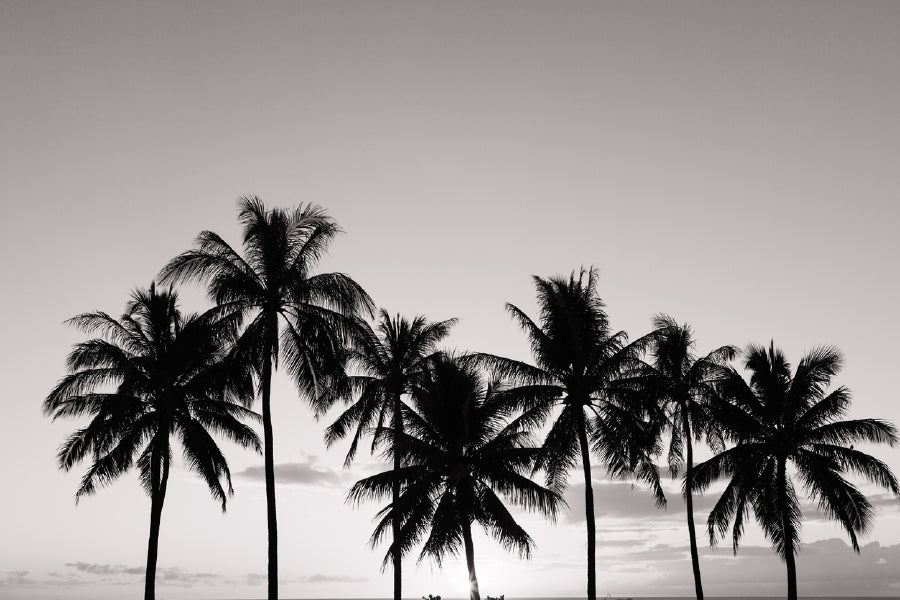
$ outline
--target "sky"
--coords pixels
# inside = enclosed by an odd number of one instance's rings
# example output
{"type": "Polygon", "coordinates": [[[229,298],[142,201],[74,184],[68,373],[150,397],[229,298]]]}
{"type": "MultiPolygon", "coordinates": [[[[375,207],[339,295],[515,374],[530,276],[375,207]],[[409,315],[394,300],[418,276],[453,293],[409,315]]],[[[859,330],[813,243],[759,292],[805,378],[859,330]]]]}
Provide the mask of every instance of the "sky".
{"type": "MultiPolygon", "coordinates": [[[[351,274],[388,312],[459,320],[448,346],[528,359],[528,343],[502,309],[508,301],[535,315],[533,275],[563,274],[594,264],[612,325],[638,337],[660,311],[693,325],[701,354],[723,344],[777,343],[794,362],[819,343],[837,345],[847,360],[836,381],[854,392],[850,418],[879,417],[900,423],[896,384],[900,191],[900,4],[893,2],[575,2],[492,1],[484,2],[60,2],[0,0],[0,179],[3,183],[0,395],[4,408],[0,453],[0,598],[123,598],[141,594],[150,504],[131,474],[75,505],[74,497],[84,466],[65,474],[55,467],[55,449],[79,422],[52,422],[41,414],[41,402],[65,370],[65,354],[84,337],[62,321],[91,309],[120,314],[132,288],[148,285],[162,266],[206,228],[239,245],[236,198],[256,194],[269,206],[323,205],[344,230],[319,268],[351,274]]],[[[378,457],[361,456],[350,470],[341,469],[345,445],[325,449],[321,432],[334,413],[317,422],[288,379],[278,376],[272,390],[283,598],[389,597],[392,575],[379,569],[385,547],[367,547],[377,505],[348,506],[344,495],[354,480],[382,469],[378,457]]],[[[159,548],[158,596],[167,600],[264,597],[266,564],[265,498],[259,457],[223,443],[237,490],[224,515],[197,478],[176,463],[168,487],[159,548]]],[[[678,482],[668,481],[670,507],[657,512],[646,491],[596,472],[599,595],[690,595],[692,580],[678,482]]],[[[801,595],[900,595],[900,501],[864,485],[878,510],[858,556],[838,529],[806,506],[798,573],[801,595]]],[[[567,496],[571,508],[554,523],[516,512],[538,545],[530,562],[509,555],[483,534],[474,540],[482,593],[511,597],[582,595],[585,581],[585,532],[577,470],[567,496]]],[[[706,595],[783,595],[784,568],[754,525],[735,556],[728,544],[700,549],[706,595]]],[[[404,595],[466,595],[465,562],[449,559],[441,570],[412,556],[404,562],[404,595]]],[[[181,306],[192,311],[209,306],[201,289],[184,287],[181,306]]],[[[900,473],[900,449],[867,448],[900,473]]],[[[714,490],[695,504],[701,527],[715,498],[714,490]]]]}

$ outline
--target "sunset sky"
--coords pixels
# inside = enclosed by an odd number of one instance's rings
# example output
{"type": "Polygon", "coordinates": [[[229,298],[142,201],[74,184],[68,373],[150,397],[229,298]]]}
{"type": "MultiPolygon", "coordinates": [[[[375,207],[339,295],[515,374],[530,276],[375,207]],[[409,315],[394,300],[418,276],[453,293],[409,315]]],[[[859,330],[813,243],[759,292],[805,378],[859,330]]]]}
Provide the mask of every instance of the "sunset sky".
{"type": "MultiPolygon", "coordinates": [[[[564,274],[594,264],[613,327],[637,336],[647,332],[655,312],[692,324],[701,354],[723,344],[775,341],[795,364],[815,344],[835,344],[847,357],[837,382],[853,391],[851,418],[878,417],[900,423],[897,375],[900,295],[900,3],[871,1],[619,2],[395,2],[121,2],[0,0],[0,179],[3,189],[0,396],[4,410],[0,456],[0,599],[138,598],[143,588],[150,504],[132,473],[76,505],[73,498],[85,466],[64,474],[56,468],[55,450],[80,421],[52,422],[41,414],[41,402],[65,370],[64,357],[83,336],[62,321],[91,309],[120,314],[132,288],[148,285],[162,266],[206,228],[239,245],[235,198],[255,194],[270,206],[320,203],[344,228],[320,269],[348,272],[390,313],[460,319],[447,346],[528,359],[528,344],[502,307],[507,300],[535,315],[532,275],[564,274]]],[[[278,376],[273,391],[282,598],[389,597],[391,573],[379,571],[385,547],[367,547],[378,505],[349,506],[343,499],[352,482],[382,467],[363,452],[350,471],[341,468],[346,444],[325,450],[321,434],[336,412],[316,423],[288,379],[278,376]]],[[[202,482],[177,463],[172,473],[162,519],[157,596],[162,600],[264,597],[267,534],[261,458],[223,442],[237,490],[223,515],[202,482]]],[[[690,595],[693,587],[679,483],[668,480],[670,508],[658,512],[646,491],[596,472],[598,596],[690,595]]],[[[807,506],[798,565],[800,595],[900,595],[900,500],[865,486],[879,512],[856,556],[839,529],[807,506]]],[[[482,593],[511,597],[583,595],[585,583],[583,488],[576,470],[567,497],[571,508],[554,526],[530,514],[520,517],[538,545],[531,562],[516,559],[483,535],[474,540],[482,593]]],[[[702,534],[701,565],[707,595],[784,595],[785,569],[754,524],[735,557],[727,541],[712,550],[702,534]]],[[[464,559],[449,560],[443,567],[405,560],[404,596],[467,594],[464,559]]],[[[187,286],[181,293],[185,311],[209,306],[201,289],[187,286]]],[[[900,448],[867,448],[900,474],[900,448]]],[[[698,527],[704,527],[715,490],[696,502],[698,527]]]]}

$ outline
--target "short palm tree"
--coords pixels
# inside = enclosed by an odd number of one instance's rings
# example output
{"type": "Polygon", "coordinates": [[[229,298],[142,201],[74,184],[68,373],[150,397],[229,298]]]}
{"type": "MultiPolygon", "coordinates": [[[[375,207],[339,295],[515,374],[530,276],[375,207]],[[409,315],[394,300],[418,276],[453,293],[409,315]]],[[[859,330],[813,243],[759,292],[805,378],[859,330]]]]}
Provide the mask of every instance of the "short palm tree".
{"type": "Polygon", "coordinates": [[[595,566],[596,532],[590,456],[593,449],[612,476],[621,477],[635,476],[651,485],[657,505],[664,506],[665,501],[652,455],[656,453],[657,437],[652,427],[644,420],[647,404],[641,396],[625,395],[629,388],[616,383],[641,365],[640,357],[650,340],[648,335],[629,344],[625,331],[612,332],[601,300],[596,289],[597,271],[582,269],[578,276],[542,278],[534,277],[540,314],[540,326],[513,304],[506,304],[507,310],[528,336],[535,365],[487,354],[471,354],[472,361],[487,367],[499,376],[516,382],[520,386],[508,393],[517,399],[534,423],[540,422],[558,405],[561,409],[546,438],[535,467],[546,472],[548,485],[559,491],[565,487],[569,471],[581,460],[584,475],[587,536],[587,595],[590,600],[596,599],[596,573],[595,566]]]}
{"type": "Polygon", "coordinates": [[[736,445],[697,466],[694,472],[694,488],[703,491],[717,478],[729,478],[728,484],[709,516],[708,525],[711,544],[727,532],[729,524],[733,522],[732,540],[735,553],[744,528],[744,518],[751,507],[763,531],[786,564],[788,600],[797,599],[795,556],[798,549],[802,515],[794,479],[798,480],[806,492],[826,515],[841,524],[848,534],[854,550],[859,551],[857,534],[865,533],[872,524],[873,507],[864,495],[843,476],[848,472],[860,476],[899,495],[898,481],[884,463],[854,448],[859,442],[896,444],[898,432],[892,424],[878,419],[838,420],[850,406],[850,393],[843,385],[827,393],[829,382],[842,366],[842,355],[832,347],[818,347],[803,357],[793,374],[784,354],[772,344],[768,349],[751,344],[744,354],[744,365],[751,375],[749,383],[732,368],[720,384],[726,401],[719,405],[717,416],[725,433],[736,445]]]}
{"type": "MultiPolygon", "coordinates": [[[[393,457],[394,472],[399,472],[402,455],[401,439],[404,429],[402,417],[404,405],[402,397],[409,392],[415,378],[421,374],[428,357],[436,351],[436,345],[448,334],[456,319],[430,323],[424,316],[417,316],[410,321],[398,315],[392,318],[383,308],[379,313],[377,333],[360,319],[356,332],[356,344],[349,352],[346,365],[357,372],[347,378],[345,387],[332,386],[319,398],[321,413],[341,397],[348,400],[356,395],[356,400],[325,432],[326,444],[330,446],[356,427],[344,465],[349,465],[355,455],[359,440],[367,432],[380,430],[385,424],[390,424],[391,439],[385,440],[393,457]]],[[[398,552],[393,558],[394,600],[400,600],[402,588],[401,556],[398,552]]],[[[400,497],[401,486],[398,480],[393,483],[392,501],[395,505],[400,497]]],[[[401,522],[395,518],[392,526],[394,541],[399,537],[401,522]]],[[[373,452],[376,445],[373,439],[373,452]]]]}
{"type": "Polygon", "coordinates": [[[67,360],[70,373],[61,380],[44,401],[44,412],[54,418],[92,416],[87,426],[70,435],[57,454],[60,468],[67,471],[86,458],[93,460],[75,497],[91,494],[137,465],[142,485],[151,497],[151,516],[145,582],[145,600],[153,600],[160,524],[172,455],[172,435],[176,436],[182,447],[186,465],[202,477],[225,511],[226,497],[233,493],[228,465],[210,432],[218,433],[242,446],[261,450],[257,434],[241,419],[254,419],[258,416],[240,404],[252,387],[248,374],[232,361],[227,351],[237,329],[233,316],[214,310],[201,315],[182,315],[176,306],[177,296],[172,290],[159,293],[153,284],[149,289],[135,291],[124,315],[117,320],[102,312],[81,314],[68,322],[84,331],[101,333],[102,337],[77,344],[67,360]]]}
{"type": "Polygon", "coordinates": [[[667,315],[657,315],[654,319],[654,333],[649,350],[650,364],[639,376],[657,401],[665,419],[659,433],[670,432],[668,463],[673,478],[683,467],[685,471],[684,486],[691,556],[697,600],[703,600],[703,595],[694,521],[692,479],[694,462],[693,455],[693,441],[699,442],[705,436],[714,450],[722,451],[721,438],[716,428],[716,422],[711,413],[711,404],[718,397],[716,383],[720,380],[728,362],[733,359],[737,351],[734,346],[723,346],[702,357],[693,354],[695,342],[691,328],[687,325],[681,325],[667,315]]]}
{"type": "Polygon", "coordinates": [[[472,523],[478,523],[507,549],[529,558],[534,541],[515,520],[497,494],[505,496],[514,503],[553,518],[561,498],[558,493],[534,482],[528,476],[537,457],[538,449],[531,447],[527,419],[508,420],[513,414],[513,404],[507,400],[497,383],[485,384],[473,367],[443,355],[430,359],[426,370],[413,386],[412,395],[415,409],[404,409],[407,430],[400,435],[404,450],[402,467],[395,471],[388,471],[357,481],[348,494],[352,501],[390,496],[398,478],[403,484],[403,494],[379,513],[381,518],[371,538],[373,546],[381,540],[397,517],[403,524],[384,560],[407,553],[427,534],[419,559],[430,556],[440,565],[444,556],[458,554],[461,546],[466,557],[471,599],[480,600],[480,595],[475,568],[472,523]]]}
{"type": "Polygon", "coordinates": [[[339,231],[337,224],[318,206],[308,205],[293,210],[267,209],[257,197],[239,199],[239,219],[243,227],[243,256],[236,251],[214,232],[202,231],[196,239],[196,248],[178,255],[163,268],[161,276],[164,281],[206,280],[211,299],[224,309],[235,311],[249,321],[237,342],[238,358],[252,367],[258,379],[262,410],[268,534],[268,598],[274,600],[278,597],[277,522],[274,481],[273,428],[270,402],[272,371],[282,365],[296,382],[301,392],[311,399],[317,397],[331,374],[340,371],[346,325],[360,310],[370,312],[373,304],[365,291],[347,275],[340,273],[313,274],[313,269],[339,231]]]}

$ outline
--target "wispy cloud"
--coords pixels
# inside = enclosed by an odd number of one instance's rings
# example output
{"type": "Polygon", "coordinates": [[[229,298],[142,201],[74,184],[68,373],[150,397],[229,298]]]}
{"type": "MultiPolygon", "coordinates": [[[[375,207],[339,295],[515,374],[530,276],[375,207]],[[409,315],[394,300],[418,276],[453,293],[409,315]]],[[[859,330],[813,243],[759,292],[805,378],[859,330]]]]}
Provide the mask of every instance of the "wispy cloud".
{"type": "MultiPolygon", "coordinates": [[[[142,566],[129,566],[118,564],[103,564],[83,562],[65,563],[65,566],[99,581],[134,579],[141,579],[145,574],[146,568],[142,566]]],[[[157,568],[156,577],[159,584],[190,586],[200,582],[214,584],[221,578],[219,574],[188,571],[178,567],[169,567],[167,568],[157,568]]]]}
{"type": "Polygon", "coordinates": [[[72,568],[80,572],[92,575],[106,576],[126,574],[133,575],[141,575],[145,574],[145,567],[129,567],[119,564],[100,564],[83,562],[65,563],[65,566],[72,568]]]}
{"type": "Polygon", "coordinates": [[[214,573],[191,572],[177,567],[157,569],[157,580],[163,582],[185,584],[193,584],[199,582],[210,583],[214,583],[220,576],[214,573]]]}
{"type": "MultiPolygon", "coordinates": [[[[311,584],[334,583],[365,583],[369,581],[369,578],[347,575],[336,575],[315,574],[308,576],[300,576],[284,578],[279,578],[279,584],[289,584],[304,583],[311,584]]],[[[250,586],[258,586],[267,583],[267,576],[262,573],[247,573],[245,580],[246,584],[250,586]]]]}
{"type": "MultiPolygon", "coordinates": [[[[871,596],[895,594],[900,585],[900,545],[883,546],[876,542],[868,543],[858,555],[842,540],[834,538],[804,544],[798,554],[797,565],[799,586],[802,594],[808,596],[871,596]]],[[[769,546],[742,546],[735,555],[729,547],[717,548],[700,547],[700,558],[704,587],[709,595],[776,596],[785,592],[786,576],[784,564],[769,546]]],[[[694,589],[687,547],[658,544],[643,549],[620,552],[598,557],[598,572],[608,574],[607,581],[610,585],[617,581],[636,595],[647,596],[667,594],[671,596],[688,595],[694,589]],[[632,574],[638,571],[646,573],[636,582],[632,574]]]]}
{"type": "MultiPolygon", "coordinates": [[[[592,485],[594,495],[595,515],[598,521],[604,518],[617,519],[651,519],[659,525],[683,521],[686,507],[678,482],[664,482],[664,489],[668,505],[663,509],[657,508],[650,490],[642,485],[628,482],[603,480],[595,480],[592,485]]],[[[584,483],[572,483],[566,490],[564,497],[568,505],[568,510],[564,515],[564,522],[570,524],[585,523],[585,514],[584,483]]],[[[695,519],[699,522],[704,522],[718,500],[720,492],[714,489],[702,495],[694,495],[694,503],[695,519]]],[[[869,500],[878,511],[900,511],[900,499],[886,492],[868,495],[869,500]]],[[[807,499],[801,502],[801,510],[806,520],[825,520],[826,518],[816,503],[807,499]]]]}
{"type": "MultiPolygon", "coordinates": [[[[667,505],[666,509],[657,509],[652,495],[648,488],[627,482],[616,482],[602,481],[593,483],[592,487],[594,496],[595,514],[596,518],[638,519],[651,518],[663,520],[683,519],[684,505],[680,492],[673,490],[666,490],[667,505]]],[[[567,523],[583,523],[585,519],[585,501],[584,497],[585,487],[582,482],[568,486],[564,496],[569,508],[564,518],[567,523]]],[[[712,495],[695,497],[694,504],[696,512],[709,511],[717,500],[712,495]]]]}
{"type": "Polygon", "coordinates": [[[900,511],[900,499],[892,494],[888,493],[880,493],[869,496],[870,502],[878,509],[890,510],[895,511],[900,511]]]}
{"type": "Polygon", "coordinates": [[[30,586],[37,583],[34,579],[28,576],[29,571],[25,570],[15,570],[13,571],[0,571],[0,588],[30,586]]]}
{"type": "Polygon", "coordinates": [[[363,583],[368,581],[369,578],[344,575],[328,575],[316,574],[309,577],[304,580],[308,583],[329,583],[333,582],[350,583],[363,583]]]}
{"type": "MultiPolygon", "coordinates": [[[[352,473],[346,470],[335,469],[320,464],[317,457],[310,455],[305,455],[302,461],[279,463],[275,465],[275,478],[277,483],[292,485],[299,485],[347,488],[359,475],[359,468],[352,473]]],[[[261,482],[265,480],[264,465],[260,465],[247,468],[237,473],[237,477],[261,482]]]]}

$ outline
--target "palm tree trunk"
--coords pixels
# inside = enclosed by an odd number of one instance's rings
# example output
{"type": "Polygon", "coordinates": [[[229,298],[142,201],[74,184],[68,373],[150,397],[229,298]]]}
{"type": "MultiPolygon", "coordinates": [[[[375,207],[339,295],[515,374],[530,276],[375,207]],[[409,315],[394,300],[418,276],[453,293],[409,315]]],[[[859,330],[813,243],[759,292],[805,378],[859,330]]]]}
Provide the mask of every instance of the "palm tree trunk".
{"type": "Polygon", "coordinates": [[[165,457],[161,474],[158,455],[151,458],[151,516],[145,579],[145,600],[155,600],[155,578],[157,565],[159,536],[162,510],[165,498],[168,470],[168,456],[165,457]]]}
{"type": "Polygon", "coordinates": [[[596,573],[595,560],[596,532],[593,494],[591,481],[590,460],[590,451],[587,437],[585,419],[583,409],[580,409],[580,417],[578,421],[578,433],[585,479],[585,511],[587,531],[587,600],[596,600],[596,573]]]}
{"type": "Polygon", "coordinates": [[[779,459],[778,465],[779,507],[781,515],[784,540],[784,557],[787,573],[787,600],[797,600],[798,596],[795,557],[795,533],[788,506],[786,464],[786,459],[779,459]]]}
{"type": "Polygon", "coordinates": [[[687,463],[685,477],[685,496],[691,556],[695,587],[696,596],[697,600],[703,600],[703,596],[694,518],[693,509],[692,486],[693,457],[692,440],[692,434],[689,421],[686,414],[682,411],[683,427],[682,426],[686,443],[686,447],[687,463]]]}
{"type": "Polygon", "coordinates": [[[161,519],[162,505],[158,491],[151,492],[151,516],[147,558],[145,580],[145,587],[144,600],[155,600],[155,577],[157,564],[158,550],[158,543],[161,519]]]}
{"type": "MultiPolygon", "coordinates": [[[[399,541],[401,524],[399,514],[395,511],[392,522],[393,538],[395,551],[393,557],[394,593],[394,600],[401,600],[402,575],[401,570],[401,562],[402,558],[399,548],[399,541]]],[[[403,422],[401,412],[401,394],[396,394],[394,399],[393,418],[393,427],[394,473],[398,474],[401,464],[402,452],[400,446],[400,437],[402,432],[403,422]]],[[[398,507],[401,488],[399,476],[393,480],[392,498],[394,508],[398,507]]]]}
{"type": "Polygon", "coordinates": [[[785,542],[785,559],[787,571],[788,595],[788,600],[797,600],[798,596],[796,570],[793,539],[793,532],[790,533],[790,541],[786,535],[785,542]]]}
{"type": "Polygon", "coordinates": [[[264,467],[266,491],[267,520],[268,532],[268,600],[278,600],[278,578],[277,527],[274,470],[273,432],[270,405],[272,369],[271,346],[267,345],[262,367],[261,383],[262,391],[262,415],[264,439],[264,467]]]}
{"type": "Polygon", "coordinates": [[[474,554],[474,548],[471,531],[471,524],[468,520],[464,520],[462,525],[465,550],[470,589],[470,600],[480,600],[480,594],[477,577],[475,569],[474,554]]]}

